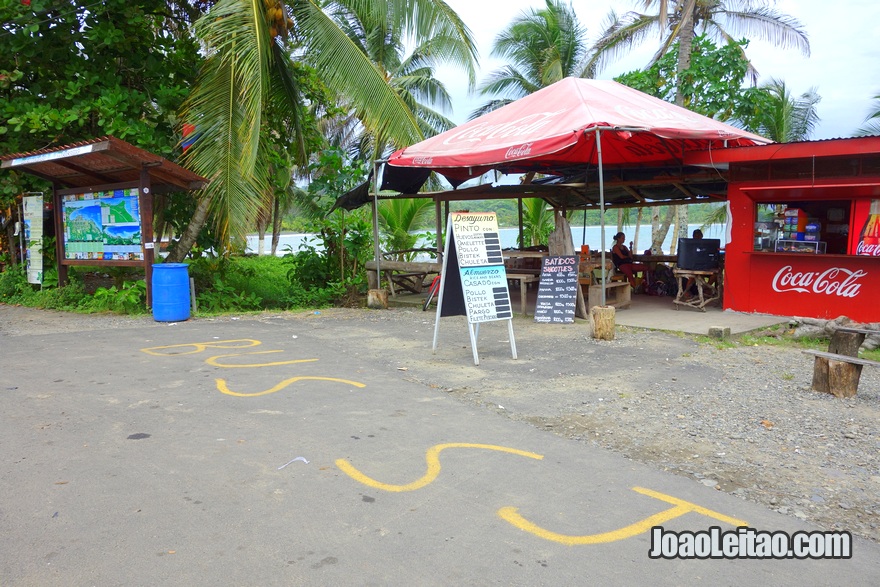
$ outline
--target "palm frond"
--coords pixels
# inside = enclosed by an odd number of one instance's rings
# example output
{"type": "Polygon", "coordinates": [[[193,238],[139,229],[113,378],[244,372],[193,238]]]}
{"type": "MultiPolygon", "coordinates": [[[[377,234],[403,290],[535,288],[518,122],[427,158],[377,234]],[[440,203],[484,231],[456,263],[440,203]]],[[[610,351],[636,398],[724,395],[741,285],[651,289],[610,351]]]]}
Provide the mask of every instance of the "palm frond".
{"type": "Polygon", "coordinates": [[[210,198],[210,206],[221,241],[227,243],[246,230],[265,193],[266,178],[265,167],[258,160],[263,107],[269,83],[269,65],[272,55],[262,3],[248,0],[221,0],[204,16],[196,22],[195,29],[209,52],[201,74],[182,111],[183,119],[196,125],[201,136],[186,153],[185,160],[192,170],[210,179],[204,197],[210,198]]]}

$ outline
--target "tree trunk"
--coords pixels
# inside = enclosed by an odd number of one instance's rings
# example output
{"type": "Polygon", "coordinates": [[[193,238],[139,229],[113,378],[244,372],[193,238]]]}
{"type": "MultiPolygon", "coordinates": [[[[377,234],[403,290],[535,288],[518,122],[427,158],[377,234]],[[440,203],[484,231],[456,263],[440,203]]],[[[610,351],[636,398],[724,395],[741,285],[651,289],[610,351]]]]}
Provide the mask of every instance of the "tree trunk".
{"type": "MultiPolygon", "coordinates": [[[[551,256],[568,255],[575,255],[571,226],[568,220],[562,213],[558,213],[554,209],[555,229],[548,237],[548,251],[551,256]]],[[[581,288],[578,286],[576,298],[576,316],[587,319],[587,309],[581,288]]]]}
{"type": "Polygon", "coordinates": [[[266,224],[261,222],[258,226],[258,245],[257,254],[262,257],[265,253],[265,244],[264,242],[266,230],[266,224]]]}
{"type": "Polygon", "coordinates": [[[673,219],[673,207],[667,206],[664,219],[660,222],[660,208],[655,206],[652,218],[652,240],[651,249],[653,254],[662,254],[662,244],[665,239],[673,219]]]}
{"type": "Polygon", "coordinates": [[[689,205],[678,205],[679,221],[679,229],[678,236],[682,238],[689,238],[689,205]]]}
{"type": "Polygon", "coordinates": [[[679,49],[677,67],[675,104],[684,108],[684,97],[681,90],[681,74],[690,67],[692,48],[692,44],[694,36],[694,22],[693,13],[682,14],[683,19],[678,39],[679,43],[679,49]]]}
{"type": "Polygon", "coordinates": [[[640,207],[637,212],[634,239],[633,254],[637,254],[639,251],[639,233],[643,217],[644,209],[640,207]]]}
{"type": "Polygon", "coordinates": [[[670,248],[670,254],[675,254],[677,247],[677,238],[688,238],[688,221],[689,211],[687,205],[680,205],[675,207],[675,227],[673,233],[673,237],[670,248]]]}
{"type": "Polygon", "coordinates": [[[276,256],[282,228],[281,205],[280,207],[281,199],[276,195],[273,204],[273,222],[271,246],[271,252],[272,256],[276,256]]]}
{"type": "Polygon", "coordinates": [[[210,201],[207,197],[203,197],[199,199],[197,207],[189,224],[177,244],[167,257],[165,262],[182,262],[192,248],[197,238],[199,233],[207,221],[208,212],[210,201]]]}
{"type": "Polygon", "coordinates": [[[154,232],[153,239],[155,243],[161,243],[164,237],[167,226],[164,212],[167,206],[168,198],[168,194],[162,194],[158,195],[154,195],[153,202],[153,212],[154,232]]]}

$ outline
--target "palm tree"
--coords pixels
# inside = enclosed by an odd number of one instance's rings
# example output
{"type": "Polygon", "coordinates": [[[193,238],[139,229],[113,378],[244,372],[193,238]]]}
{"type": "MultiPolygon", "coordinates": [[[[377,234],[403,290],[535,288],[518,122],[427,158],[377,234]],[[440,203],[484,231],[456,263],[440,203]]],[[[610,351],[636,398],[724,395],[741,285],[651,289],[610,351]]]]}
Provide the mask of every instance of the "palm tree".
{"type": "Polygon", "coordinates": [[[555,229],[555,222],[553,210],[548,207],[546,202],[540,198],[526,198],[522,200],[523,204],[523,242],[519,246],[526,247],[547,244],[550,233],[555,229]]]}
{"type": "Polygon", "coordinates": [[[486,103],[470,115],[472,119],[570,76],[582,77],[587,62],[588,52],[586,29],[579,21],[571,4],[565,4],[559,0],[545,0],[545,8],[539,9],[534,8],[522,13],[495,39],[491,55],[508,60],[508,65],[491,73],[479,88],[480,94],[502,96],[486,103]]]}
{"type": "Polygon", "coordinates": [[[418,235],[413,233],[428,216],[433,213],[433,201],[425,198],[405,199],[400,197],[381,201],[378,207],[379,221],[385,235],[385,250],[397,252],[395,260],[402,261],[410,261],[416,256],[416,252],[404,252],[414,247],[418,239],[418,235]]]}
{"type": "MultiPolygon", "coordinates": [[[[652,60],[652,64],[670,50],[676,41],[680,42],[677,72],[686,70],[690,61],[692,40],[696,34],[702,33],[719,43],[726,43],[737,38],[760,39],[780,48],[796,48],[808,57],[810,50],[809,41],[799,21],[768,6],[765,0],[643,0],[644,8],[654,10],[649,13],[629,12],[619,17],[613,10],[608,14],[605,30],[593,47],[593,54],[587,66],[588,73],[596,74],[613,60],[628,53],[636,45],[640,44],[653,34],[659,33],[660,45],[652,60]]],[[[750,64],[750,75],[753,84],[757,83],[757,72],[750,64]]],[[[677,91],[675,103],[683,106],[683,97],[677,91]]]]}
{"type": "Polygon", "coordinates": [[[469,71],[473,70],[476,51],[467,28],[443,0],[333,0],[321,3],[314,0],[262,0],[220,0],[194,26],[209,56],[181,116],[198,126],[200,137],[185,155],[190,168],[211,180],[171,260],[182,260],[211,211],[223,242],[253,226],[253,217],[270,190],[264,128],[267,107],[288,115],[285,138],[302,163],[306,154],[298,115],[303,104],[295,76],[290,73],[294,60],[307,54],[324,84],[350,101],[361,121],[381,142],[387,140],[399,145],[414,143],[423,137],[417,118],[361,49],[344,32],[330,15],[337,7],[359,6],[372,22],[395,21],[402,30],[417,40],[442,36],[460,39],[462,43],[440,57],[469,71]]]}
{"type": "MultiPolygon", "coordinates": [[[[612,10],[607,17],[605,30],[593,47],[591,57],[586,68],[588,75],[594,75],[615,58],[627,54],[634,46],[643,42],[653,33],[660,33],[660,46],[652,60],[653,64],[678,43],[678,54],[675,105],[684,106],[684,97],[679,84],[680,73],[689,68],[694,38],[699,32],[720,43],[726,43],[741,37],[754,38],[769,42],[780,48],[796,48],[808,56],[810,51],[808,38],[797,19],[779,12],[762,0],[642,0],[646,9],[655,8],[651,13],[629,12],[620,17],[612,10]]],[[[658,250],[668,228],[667,220],[659,221],[659,209],[653,212],[652,225],[660,229],[653,234],[652,250],[658,250]]],[[[680,206],[675,215],[679,236],[687,237],[688,212],[686,206],[680,206]]],[[[753,84],[757,83],[757,72],[750,63],[749,72],[753,84]]]]}
{"type": "Polygon", "coordinates": [[[812,88],[797,98],[792,96],[784,81],[773,79],[759,88],[765,92],[766,97],[761,106],[755,120],[756,125],[755,132],[776,142],[790,142],[808,140],[812,134],[820,120],[817,113],[816,107],[821,98],[816,92],[816,88],[812,88]]]}
{"type": "MultiPolygon", "coordinates": [[[[383,76],[389,85],[401,98],[414,117],[423,136],[434,136],[456,125],[442,113],[452,111],[451,98],[443,83],[433,75],[436,68],[449,55],[467,53],[467,47],[459,36],[443,33],[421,41],[407,53],[407,44],[403,37],[404,33],[397,18],[390,12],[386,14],[386,20],[378,20],[359,2],[349,6],[336,6],[332,18],[383,76]]],[[[327,127],[335,144],[344,147],[354,158],[369,159],[374,153],[377,158],[384,154],[386,144],[376,145],[376,134],[363,125],[354,109],[340,106],[343,114],[330,121],[327,127]]],[[[466,71],[471,87],[475,84],[475,71],[471,68],[466,71]]]]}
{"type": "Polygon", "coordinates": [[[872,97],[873,102],[870,108],[869,113],[865,120],[865,125],[859,128],[856,132],[854,136],[875,136],[880,135],[880,93],[879,93],[872,97]]]}

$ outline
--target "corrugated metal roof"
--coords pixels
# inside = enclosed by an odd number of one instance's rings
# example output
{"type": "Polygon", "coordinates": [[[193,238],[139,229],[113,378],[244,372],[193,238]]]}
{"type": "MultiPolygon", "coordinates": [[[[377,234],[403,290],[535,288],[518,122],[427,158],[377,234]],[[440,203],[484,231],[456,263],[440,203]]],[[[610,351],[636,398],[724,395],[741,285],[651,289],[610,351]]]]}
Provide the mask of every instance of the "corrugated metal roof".
{"type": "Polygon", "coordinates": [[[119,183],[138,182],[142,170],[147,170],[153,191],[172,191],[201,189],[206,184],[206,179],[166,159],[111,136],[98,138],[48,149],[0,156],[0,168],[22,171],[42,178],[67,188],[86,187],[119,183]]]}

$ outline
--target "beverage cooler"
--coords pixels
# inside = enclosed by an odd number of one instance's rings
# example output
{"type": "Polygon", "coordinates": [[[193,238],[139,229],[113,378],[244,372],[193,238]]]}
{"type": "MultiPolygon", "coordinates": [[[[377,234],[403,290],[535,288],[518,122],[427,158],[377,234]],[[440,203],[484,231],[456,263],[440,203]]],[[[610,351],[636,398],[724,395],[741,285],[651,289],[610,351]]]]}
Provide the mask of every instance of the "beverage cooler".
{"type": "Polygon", "coordinates": [[[868,216],[860,232],[853,254],[858,255],[880,257],[880,199],[871,200],[869,209],[868,216]]]}

